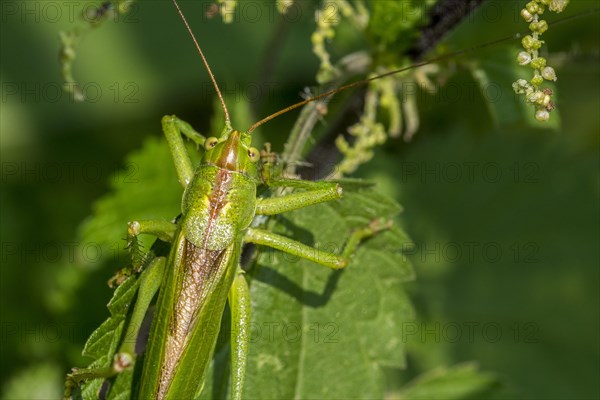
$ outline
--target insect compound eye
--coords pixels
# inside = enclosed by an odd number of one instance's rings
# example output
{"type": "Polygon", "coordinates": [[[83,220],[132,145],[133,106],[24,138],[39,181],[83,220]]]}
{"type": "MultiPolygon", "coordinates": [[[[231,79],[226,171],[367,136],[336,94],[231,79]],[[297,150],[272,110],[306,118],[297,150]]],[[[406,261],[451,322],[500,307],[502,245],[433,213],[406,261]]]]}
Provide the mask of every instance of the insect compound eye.
{"type": "Polygon", "coordinates": [[[252,147],[248,149],[248,155],[251,161],[253,162],[257,162],[260,158],[260,153],[257,148],[252,147]]]}
{"type": "Polygon", "coordinates": [[[209,150],[213,148],[217,145],[218,141],[219,140],[215,137],[210,137],[208,138],[207,138],[204,144],[204,146],[206,150],[209,150]]]}

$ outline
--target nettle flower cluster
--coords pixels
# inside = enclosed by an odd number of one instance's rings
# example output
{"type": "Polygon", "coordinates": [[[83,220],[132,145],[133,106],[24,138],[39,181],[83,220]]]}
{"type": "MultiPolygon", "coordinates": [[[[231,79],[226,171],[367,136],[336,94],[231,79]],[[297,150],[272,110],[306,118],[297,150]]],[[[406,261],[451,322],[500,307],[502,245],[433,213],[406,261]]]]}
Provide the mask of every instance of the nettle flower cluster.
{"type": "Polygon", "coordinates": [[[513,83],[513,88],[516,93],[525,95],[526,102],[534,105],[536,109],[535,114],[536,120],[544,122],[549,120],[551,111],[555,108],[552,98],[552,90],[549,88],[542,88],[541,85],[546,81],[556,81],[557,77],[555,71],[552,67],[547,65],[547,60],[543,57],[539,57],[539,50],[544,42],[540,37],[548,28],[548,23],[539,17],[544,13],[546,7],[551,11],[558,13],[562,12],[568,4],[569,0],[531,0],[521,11],[521,15],[526,22],[530,23],[529,28],[532,33],[523,37],[521,42],[524,50],[519,53],[517,59],[520,65],[529,65],[533,70],[533,77],[529,82],[525,79],[520,79],[513,83]]]}

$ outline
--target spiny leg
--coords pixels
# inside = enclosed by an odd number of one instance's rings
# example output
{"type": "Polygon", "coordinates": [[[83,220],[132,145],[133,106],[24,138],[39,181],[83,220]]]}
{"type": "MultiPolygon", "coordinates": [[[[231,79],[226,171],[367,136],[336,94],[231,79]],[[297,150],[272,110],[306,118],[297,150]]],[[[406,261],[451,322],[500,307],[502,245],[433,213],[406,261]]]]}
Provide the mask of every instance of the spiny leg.
{"type": "Polygon", "coordinates": [[[108,282],[109,286],[119,285],[133,272],[139,272],[146,262],[148,254],[144,254],[139,243],[138,238],[139,234],[149,234],[155,236],[160,240],[169,243],[173,240],[177,226],[173,223],[159,220],[139,220],[129,222],[127,232],[127,247],[132,258],[132,262],[131,266],[124,268],[116,273],[108,282]]]}
{"type": "Polygon", "coordinates": [[[294,240],[265,230],[249,228],[244,238],[245,242],[268,246],[285,252],[314,262],[333,269],[340,269],[347,266],[350,258],[361,241],[371,236],[384,229],[388,229],[391,224],[377,220],[362,229],[355,230],[351,235],[340,254],[334,254],[326,252],[304,244],[294,240]]]}
{"type": "Polygon", "coordinates": [[[232,369],[231,396],[231,400],[241,400],[249,348],[251,315],[250,294],[247,282],[241,269],[238,266],[238,271],[229,293],[229,303],[231,311],[231,365],[232,369]]]}
{"type": "MultiPolygon", "coordinates": [[[[361,241],[385,229],[389,229],[391,223],[379,220],[375,220],[363,228],[353,231],[340,254],[332,254],[303,244],[294,240],[264,230],[249,228],[244,239],[248,242],[268,246],[309,260],[334,269],[344,268],[348,263],[349,259],[361,241]]],[[[306,189],[302,192],[298,192],[278,197],[257,199],[256,215],[272,215],[294,210],[308,206],[341,198],[343,191],[341,186],[337,183],[320,181],[316,182],[312,181],[278,178],[268,182],[268,186],[283,186],[306,189]]]]}
{"type": "Polygon", "coordinates": [[[166,259],[165,257],[155,257],[143,271],[140,277],[140,285],[129,325],[125,334],[125,338],[120,347],[117,356],[130,357],[135,355],[135,346],[142,323],[151,302],[161,285],[164,274],[166,259]]]}
{"type": "Polygon", "coordinates": [[[197,144],[203,144],[206,138],[196,131],[186,122],[173,115],[162,117],[162,127],[170,149],[174,162],[179,182],[185,188],[190,181],[193,175],[193,167],[183,141],[182,134],[189,138],[197,144]]]}
{"type": "Polygon", "coordinates": [[[270,179],[265,183],[270,187],[285,187],[298,188],[310,190],[321,189],[331,187],[338,185],[338,182],[326,181],[314,181],[298,179],[282,178],[275,178],[274,179],[270,179]]]}
{"type": "Polygon", "coordinates": [[[272,215],[294,210],[308,206],[341,198],[343,191],[340,185],[334,183],[324,182],[318,182],[295,180],[276,180],[269,183],[271,186],[272,182],[276,186],[284,186],[307,189],[302,192],[296,192],[282,196],[269,198],[261,198],[257,199],[256,210],[256,214],[261,215],[272,215]]]}
{"type": "Polygon", "coordinates": [[[257,207],[256,214],[263,215],[271,215],[285,212],[308,206],[341,198],[343,194],[343,187],[348,186],[355,189],[362,188],[367,188],[373,185],[359,180],[346,179],[341,181],[312,181],[296,179],[280,178],[266,180],[265,184],[270,187],[285,187],[299,189],[304,189],[304,191],[271,198],[261,198],[257,199],[257,207]]]}

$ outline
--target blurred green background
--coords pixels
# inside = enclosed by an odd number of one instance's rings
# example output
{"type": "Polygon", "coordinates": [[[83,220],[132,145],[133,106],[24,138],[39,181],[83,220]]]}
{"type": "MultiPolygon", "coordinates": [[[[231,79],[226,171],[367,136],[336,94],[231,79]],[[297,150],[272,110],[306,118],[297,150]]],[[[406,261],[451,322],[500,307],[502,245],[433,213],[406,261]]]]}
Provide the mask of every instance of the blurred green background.
{"type": "MultiPolygon", "coordinates": [[[[380,189],[394,195],[405,207],[402,222],[417,246],[409,252],[419,278],[409,286],[419,319],[402,333],[410,346],[407,371],[388,371],[390,392],[424,371],[472,360],[499,378],[498,398],[554,399],[593,399],[599,397],[599,176],[599,18],[597,13],[551,28],[546,35],[559,78],[556,86],[560,129],[547,129],[509,111],[513,99],[510,79],[517,66],[502,61],[502,54],[514,54],[515,45],[505,45],[466,56],[463,60],[482,66],[502,92],[492,105],[480,94],[472,77],[460,67],[449,83],[462,91],[419,96],[421,127],[413,142],[389,141],[357,175],[378,181],[380,189]]],[[[63,374],[73,365],[84,365],[79,353],[87,336],[107,315],[105,305],[112,293],[104,283],[124,261],[119,254],[97,254],[94,246],[77,247],[77,227],[91,213],[93,202],[108,190],[111,179],[123,179],[136,172],[123,162],[126,154],[139,148],[147,137],[161,138],[160,117],[173,112],[206,132],[212,112],[212,91],[192,44],[169,1],[146,1],[117,24],[109,23],[84,37],[75,66],[76,77],[86,84],[89,101],[78,105],[60,89],[57,31],[72,27],[75,19],[68,2],[3,2],[0,82],[2,86],[1,131],[2,182],[1,201],[1,392],[3,398],[55,398],[61,394],[63,374]]],[[[285,25],[275,13],[229,25],[202,17],[205,10],[200,2],[182,2],[224,92],[237,95],[235,102],[254,101],[257,89],[263,95],[258,105],[258,118],[296,101],[305,86],[313,84],[317,63],[308,40],[315,25],[309,15],[285,25]],[[281,40],[281,52],[268,53],[274,36],[281,40]]],[[[490,1],[448,38],[448,48],[458,49],[524,30],[515,1],[490,1]]],[[[278,152],[296,115],[286,115],[262,131],[278,152]]],[[[577,1],[567,8],[568,15],[598,6],[595,1],[577,1]]],[[[115,251],[124,247],[121,238],[115,238],[115,251]]]]}

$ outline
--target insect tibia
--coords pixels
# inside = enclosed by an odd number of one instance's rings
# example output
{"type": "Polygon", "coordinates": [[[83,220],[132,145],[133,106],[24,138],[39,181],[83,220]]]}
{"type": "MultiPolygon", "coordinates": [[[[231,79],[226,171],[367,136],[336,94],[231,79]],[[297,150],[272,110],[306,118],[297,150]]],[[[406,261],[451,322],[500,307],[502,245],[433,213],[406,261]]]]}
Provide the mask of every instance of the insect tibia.
{"type": "Polygon", "coordinates": [[[144,251],[143,246],[139,240],[138,236],[129,236],[128,239],[127,245],[126,247],[130,256],[132,266],[134,271],[139,271],[144,262],[146,258],[146,252],[144,251]]]}
{"type": "MultiPolygon", "coordinates": [[[[108,281],[109,287],[113,288],[120,285],[129,277],[142,271],[154,260],[157,255],[161,254],[161,251],[157,251],[158,248],[168,246],[167,242],[170,238],[169,233],[156,233],[162,236],[165,240],[158,239],[148,252],[145,249],[139,238],[140,233],[147,233],[148,227],[157,224],[149,221],[131,221],[128,225],[127,243],[125,247],[129,254],[131,260],[129,265],[116,272],[108,281]]],[[[171,229],[174,225],[169,223],[163,224],[171,229]]]]}
{"type": "Polygon", "coordinates": [[[393,225],[393,221],[391,220],[378,218],[373,220],[365,227],[353,231],[344,248],[342,255],[344,262],[347,263],[351,259],[360,243],[374,236],[383,231],[391,229],[393,225]]]}
{"type": "Polygon", "coordinates": [[[110,288],[114,288],[119,286],[129,277],[143,270],[146,265],[152,260],[153,256],[150,252],[144,252],[142,245],[137,237],[133,237],[127,242],[126,248],[129,254],[131,261],[129,265],[119,270],[109,279],[107,283],[110,288]]]}

